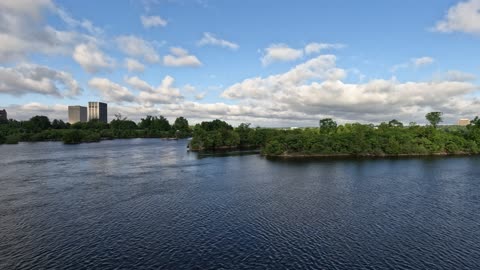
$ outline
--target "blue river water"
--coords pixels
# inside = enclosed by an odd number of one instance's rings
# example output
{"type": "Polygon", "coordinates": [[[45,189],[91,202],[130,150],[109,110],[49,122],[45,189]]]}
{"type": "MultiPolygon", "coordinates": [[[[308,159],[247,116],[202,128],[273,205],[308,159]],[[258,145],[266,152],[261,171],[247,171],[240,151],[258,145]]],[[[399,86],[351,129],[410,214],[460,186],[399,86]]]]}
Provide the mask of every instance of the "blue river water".
{"type": "Polygon", "coordinates": [[[0,145],[0,269],[480,269],[480,157],[473,157],[349,160],[269,160],[258,155],[202,156],[186,151],[187,140],[172,141],[152,139],[106,141],[92,144],[69,145],[53,142],[0,145]]]}

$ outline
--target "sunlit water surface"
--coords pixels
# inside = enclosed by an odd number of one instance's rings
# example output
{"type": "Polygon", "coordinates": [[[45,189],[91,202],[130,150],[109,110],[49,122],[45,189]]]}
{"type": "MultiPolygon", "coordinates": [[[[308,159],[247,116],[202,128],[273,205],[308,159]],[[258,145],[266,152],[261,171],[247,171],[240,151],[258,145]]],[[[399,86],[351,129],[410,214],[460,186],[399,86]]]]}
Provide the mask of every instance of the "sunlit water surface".
{"type": "Polygon", "coordinates": [[[187,140],[171,141],[151,139],[106,141],[94,144],[66,145],[56,142],[0,146],[0,269],[287,269],[480,269],[480,157],[413,159],[284,161],[265,159],[258,155],[210,156],[203,158],[186,151],[187,140]]]}

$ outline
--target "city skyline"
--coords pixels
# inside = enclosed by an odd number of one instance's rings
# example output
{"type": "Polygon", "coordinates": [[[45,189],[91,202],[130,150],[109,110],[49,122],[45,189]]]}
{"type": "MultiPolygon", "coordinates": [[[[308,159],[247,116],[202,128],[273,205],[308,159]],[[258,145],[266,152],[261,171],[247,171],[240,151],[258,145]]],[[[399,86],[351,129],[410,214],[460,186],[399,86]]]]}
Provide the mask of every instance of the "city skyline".
{"type": "Polygon", "coordinates": [[[192,123],[219,118],[235,124],[246,122],[263,126],[315,126],[321,118],[331,117],[340,122],[380,122],[395,119],[402,121],[414,119],[423,124],[425,112],[444,111],[445,123],[453,124],[463,117],[471,119],[480,114],[479,85],[478,74],[480,66],[473,56],[478,54],[477,44],[480,36],[480,0],[458,1],[404,1],[397,3],[376,3],[346,1],[242,2],[163,0],[125,1],[95,3],[96,9],[88,8],[88,2],[44,1],[25,1],[0,2],[0,18],[7,27],[0,29],[3,45],[0,49],[0,107],[7,109],[10,118],[25,120],[36,114],[66,120],[68,105],[85,104],[90,100],[103,100],[109,103],[109,122],[116,112],[136,121],[147,115],[163,115],[171,120],[180,115],[190,119],[192,123]]]}

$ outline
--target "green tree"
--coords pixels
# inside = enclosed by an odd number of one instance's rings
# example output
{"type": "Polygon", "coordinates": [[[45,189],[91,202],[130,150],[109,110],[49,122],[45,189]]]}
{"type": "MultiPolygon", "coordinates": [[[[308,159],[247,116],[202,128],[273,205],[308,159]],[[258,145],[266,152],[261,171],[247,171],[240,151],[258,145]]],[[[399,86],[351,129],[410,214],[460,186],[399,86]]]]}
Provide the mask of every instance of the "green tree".
{"type": "Polygon", "coordinates": [[[55,120],[52,121],[51,128],[56,129],[66,129],[67,127],[66,123],[62,120],[53,119],[55,120]]]}
{"type": "Polygon", "coordinates": [[[39,115],[32,117],[30,120],[25,123],[26,128],[31,132],[37,132],[48,129],[51,127],[51,123],[48,117],[44,116],[37,116],[39,115]]]}
{"type": "Polygon", "coordinates": [[[319,122],[320,131],[323,133],[330,133],[335,131],[337,127],[337,123],[330,118],[324,118],[326,119],[321,119],[319,122]]]}
{"type": "Polygon", "coordinates": [[[156,130],[163,131],[169,131],[171,128],[171,126],[169,122],[165,117],[161,116],[159,118],[155,119],[154,123],[154,127],[156,130]]]}
{"type": "Polygon", "coordinates": [[[146,118],[142,118],[139,124],[139,127],[142,129],[150,129],[150,128],[152,125],[154,118],[153,116],[149,115],[147,115],[146,118]]]}
{"type": "Polygon", "coordinates": [[[403,123],[402,123],[399,121],[395,119],[392,120],[387,124],[391,127],[403,127],[403,123]]]}
{"type": "Polygon", "coordinates": [[[137,124],[134,122],[130,120],[122,119],[115,119],[110,122],[110,124],[111,128],[115,130],[133,130],[137,129],[137,124]]]}
{"type": "Polygon", "coordinates": [[[177,117],[173,125],[173,129],[175,130],[184,131],[189,131],[189,124],[187,119],[183,117],[177,117]]]}
{"type": "Polygon", "coordinates": [[[233,127],[224,121],[218,120],[220,119],[215,119],[215,120],[208,122],[209,121],[205,121],[200,124],[203,129],[207,131],[222,130],[222,129],[229,130],[233,130],[233,127]]]}
{"type": "Polygon", "coordinates": [[[435,128],[437,127],[439,123],[443,122],[442,115],[444,114],[441,112],[430,112],[425,115],[426,118],[433,127],[435,128]]]}
{"type": "Polygon", "coordinates": [[[251,137],[250,136],[250,131],[252,130],[250,127],[251,124],[249,123],[242,123],[234,130],[239,134],[240,140],[240,144],[243,145],[249,145],[254,143],[250,141],[251,137]]]}
{"type": "Polygon", "coordinates": [[[272,141],[267,143],[266,147],[263,149],[263,153],[267,155],[280,155],[284,153],[285,152],[285,148],[279,141],[275,140],[272,141]]]}
{"type": "Polygon", "coordinates": [[[82,135],[81,131],[77,130],[70,130],[66,132],[65,132],[62,139],[65,144],[77,144],[82,142],[82,135]]]}
{"type": "Polygon", "coordinates": [[[469,126],[468,124],[467,128],[480,128],[480,119],[477,115],[472,121],[471,119],[469,126]]]}

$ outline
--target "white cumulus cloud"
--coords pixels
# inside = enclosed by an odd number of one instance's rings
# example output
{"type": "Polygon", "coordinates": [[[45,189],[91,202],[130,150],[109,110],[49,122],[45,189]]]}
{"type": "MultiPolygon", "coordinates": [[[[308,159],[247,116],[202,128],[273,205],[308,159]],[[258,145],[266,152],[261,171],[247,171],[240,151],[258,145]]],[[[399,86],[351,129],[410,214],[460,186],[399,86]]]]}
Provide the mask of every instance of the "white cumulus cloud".
{"type": "Polygon", "coordinates": [[[101,51],[96,45],[92,43],[86,44],[80,44],[75,47],[72,57],[78,63],[89,73],[95,73],[99,72],[103,70],[107,70],[112,69],[115,65],[114,59],[108,56],[101,51]]]}
{"type": "Polygon", "coordinates": [[[80,20],[78,20],[74,18],[66,11],[62,9],[57,7],[55,10],[59,17],[69,26],[73,28],[82,28],[86,30],[88,32],[93,35],[99,35],[103,33],[103,29],[94,25],[91,21],[86,19],[80,20]]]}
{"type": "Polygon", "coordinates": [[[136,98],[132,92],[127,88],[118,84],[113,82],[106,78],[98,78],[96,77],[91,79],[88,83],[89,87],[99,91],[102,96],[106,101],[111,102],[115,102],[119,103],[126,102],[134,102],[136,98]]]}
{"type": "Polygon", "coordinates": [[[213,34],[208,32],[204,32],[203,35],[202,39],[201,39],[196,43],[200,46],[210,45],[223,47],[228,48],[233,50],[237,50],[239,47],[239,45],[233,42],[218,38],[213,34]]]}
{"type": "Polygon", "coordinates": [[[421,57],[419,58],[415,58],[411,59],[411,60],[415,67],[421,67],[429,65],[433,63],[434,63],[435,60],[431,57],[421,57]]]}
{"type": "Polygon", "coordinates": [[[131,35],[126,35],[124,36],[120,36],[116,38],[117,44],[121,51],[129,56],[136,57],[141,57],[146,61],[150,63],[155,63],[159,61],[160,57],[154,48],[153,44],[141,38],[131,35]]]}
{"type": "Polygon", "coordinates": [[[450,8],[444,18],[436,24],[433,30],[441,32],[461,32],[473,34],[480,34],[480,0],[469,0],[467,1],[463,1],[450,8]]]}
{"type": "Polygon", "coordinates": [[[138,102],[143,105],[150,107],[159,104],[169,104],[178,102],[184,99],[181,94],[179,89],[174,86],[175,79],[170,76],[165,76],[160,85],[156,87],[152,86],[146,82],[137,77],[132,77],[124,79],[130,86],[140,91],[138,98],[138,102]]]}
{"type": "Polygon", "coordinates": [[[164,57],[163,61],[164,65],[174,67],[198,67],[202,65],[202,64],[199,59],[195,56],[194,55],[190,55],[188,51],[182,48],[178,47],[171,47],[170,50],[170,54],[165,56],[164,57]]]}
{"type": "Polygon", "coordinates": [[[294,49],[285,44],[273,44],[268,47],[264,49],[264,54],[261,60],[262,64],[265,66],[275,62],[282,62],[293,61],[299,59],[303,56],[303,49],[294,49]]]}
{"type": "Polygon", "coordinates": [[[124,61],[124,65],[127,70],[131,72],[142,72],[145,70],[145,66],[142,63],[135,59],[130,58],[126,58],[124,61]]]}
{"type": "Polygon", "coordinates": [[[156,27],[160,26],[164,27],[167,25],[167,21],[159,16],[148,16],[142,15],[141,17],[141,21],[144,27],[147,28],[156,27]]]}
{"type": "Polygon", "coordinates": [[[434,63],[435,59],[431,57],[425,56],[424,57],[412,58],[411,58],[409,62],[406,62],[392,66],[389,70],[394,73],[401,69],[416,68],[420,68],[425,67],[434,63]]]}
{"type": "Polygon", "coordinates": [[[323,50],[332,49],[339,49],[345,47],[345,45],[341,44],[320,43],[319,43],[310,43],[306,45],[304,49],[306,54],[310,54],[319,53],[323,50]]]}

